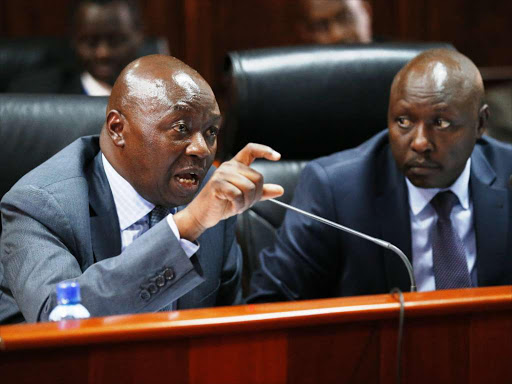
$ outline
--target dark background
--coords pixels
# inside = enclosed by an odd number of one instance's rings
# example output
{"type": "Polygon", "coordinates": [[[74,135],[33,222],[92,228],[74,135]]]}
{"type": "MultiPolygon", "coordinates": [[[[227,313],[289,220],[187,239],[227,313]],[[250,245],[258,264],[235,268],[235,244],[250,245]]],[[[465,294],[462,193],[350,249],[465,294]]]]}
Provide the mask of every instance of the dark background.
{"type": "MultiPolygon", "coordinates": [[[[295,31],[295,23],[298,19],[296,0],[145,0],[140,2],[144,17],[147,35],[167,37],[172,54],[197,69],[216,90],[220,87],[224,56],[227,51],[262,47],[300,44],[295,31]]],[[[512,63],[512,0],[475,1],[461,0],[369,0],[373,7],[373,25],[374,35],[389,41],[450,41],[458,50],[467,55],[480,67],[510,67],[512,63]]],[[[0,37],[45,36],[66,36],[68,29],[68,0],[0,0],[0,37]]]]}

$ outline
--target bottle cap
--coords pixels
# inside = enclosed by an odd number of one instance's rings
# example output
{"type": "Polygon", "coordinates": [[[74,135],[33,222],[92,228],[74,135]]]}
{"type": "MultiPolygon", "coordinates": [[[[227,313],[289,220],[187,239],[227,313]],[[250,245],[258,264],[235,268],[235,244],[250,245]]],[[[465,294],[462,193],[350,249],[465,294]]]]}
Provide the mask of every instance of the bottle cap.
{"type": "Polygon", "coordinates": [[[79,283],[72,281],[65,281],[59,283],[56,288],[58,305],[59,304],[65,305],[70,304],[76,304],[81,302],[80,287],[79,283]]]}

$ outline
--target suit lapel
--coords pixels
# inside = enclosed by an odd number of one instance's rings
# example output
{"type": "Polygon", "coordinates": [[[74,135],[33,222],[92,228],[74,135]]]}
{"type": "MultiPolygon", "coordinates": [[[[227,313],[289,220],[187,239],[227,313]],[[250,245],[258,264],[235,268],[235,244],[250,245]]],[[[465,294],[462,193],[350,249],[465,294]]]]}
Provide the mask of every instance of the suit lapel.
{"type": "Polygon", "coordinates": [[[507,237],[509,224],[507,191],[503,188],[493,187],[496,177],[495,173],[478,147],[475,147],[472,157],[470,188],[474,210],[474,224],[476,241],[477,259],[476,263],[478,280],[478,286],[492,285],[499,281],[507,261],[507,237]]]}
{"type": "MultiPolygon", "coordinates": [[[[377,189],[376,210],[381,233],[382,233],[382,239],[400,248],[406,255],[412,263],[412,253],[410,219],[409,213],[408,194],[404,177],[397,167],[389,148],[384,152],[378,164],[383,164],[383,168],[378,172],[377,181],[377,189]]],[[[386,277],[388,291],[395,287],[399,287],[402,291],[409,291],[411,285],[408,273],[400,257],[393,252],[382,249],[382,254],[386,277]]]]}
{"type": "Polygon", "coordinates": [[[121,242],[119,224],[118,218],[113,198],[108,181],[106,177],[101,158],[101,151],[95,158],[93,164],[88,173],[89,195],[91,230],[91,238],[95,262],[121,254],[121,242]]]}

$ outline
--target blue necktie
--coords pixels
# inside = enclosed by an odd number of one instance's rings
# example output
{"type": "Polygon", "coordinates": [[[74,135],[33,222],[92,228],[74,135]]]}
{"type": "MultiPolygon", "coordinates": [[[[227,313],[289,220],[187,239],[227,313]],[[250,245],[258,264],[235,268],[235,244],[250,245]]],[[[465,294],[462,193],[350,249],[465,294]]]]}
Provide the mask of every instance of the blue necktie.
{"type": "Polygon", "coordinates": [[[155,208],[150,212],[149,217],[149,228],[151,228],[157,224],[168,215],[170,211],[169,208],[162,206],[155,206],[155,208]]]}
{"type": "Polygon", "coordinates": [[[450,217],[452,209],[458,202],[457,196],[451,191],[439,192],[432,200],[431,203],[438,215],[437,223],[433,229],[432,245],[433,253],[433,263],[436,289],[450,289],[471,287],[471,281],[467,265],[465,250],[463,244],[453,226],[450,217]]]}

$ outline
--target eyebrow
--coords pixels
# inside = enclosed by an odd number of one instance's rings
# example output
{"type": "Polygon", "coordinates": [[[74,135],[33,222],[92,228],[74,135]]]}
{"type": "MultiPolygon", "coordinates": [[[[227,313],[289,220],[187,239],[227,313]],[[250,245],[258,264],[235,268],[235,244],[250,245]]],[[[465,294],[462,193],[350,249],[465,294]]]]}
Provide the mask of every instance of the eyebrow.
{"type": "Polygon", "coordinates": [[[434,110],[437,111],[445,111],[451,108],[450,107],[448,104],[444,103],[440,103],[435,105],[434,106],[434,110]]]}
{"type": "Polygon", "coordinates": [[[189,111],[192,109],[187,104],[181,103],[176,103],[171,107],[171,111],[189,111]]]}

